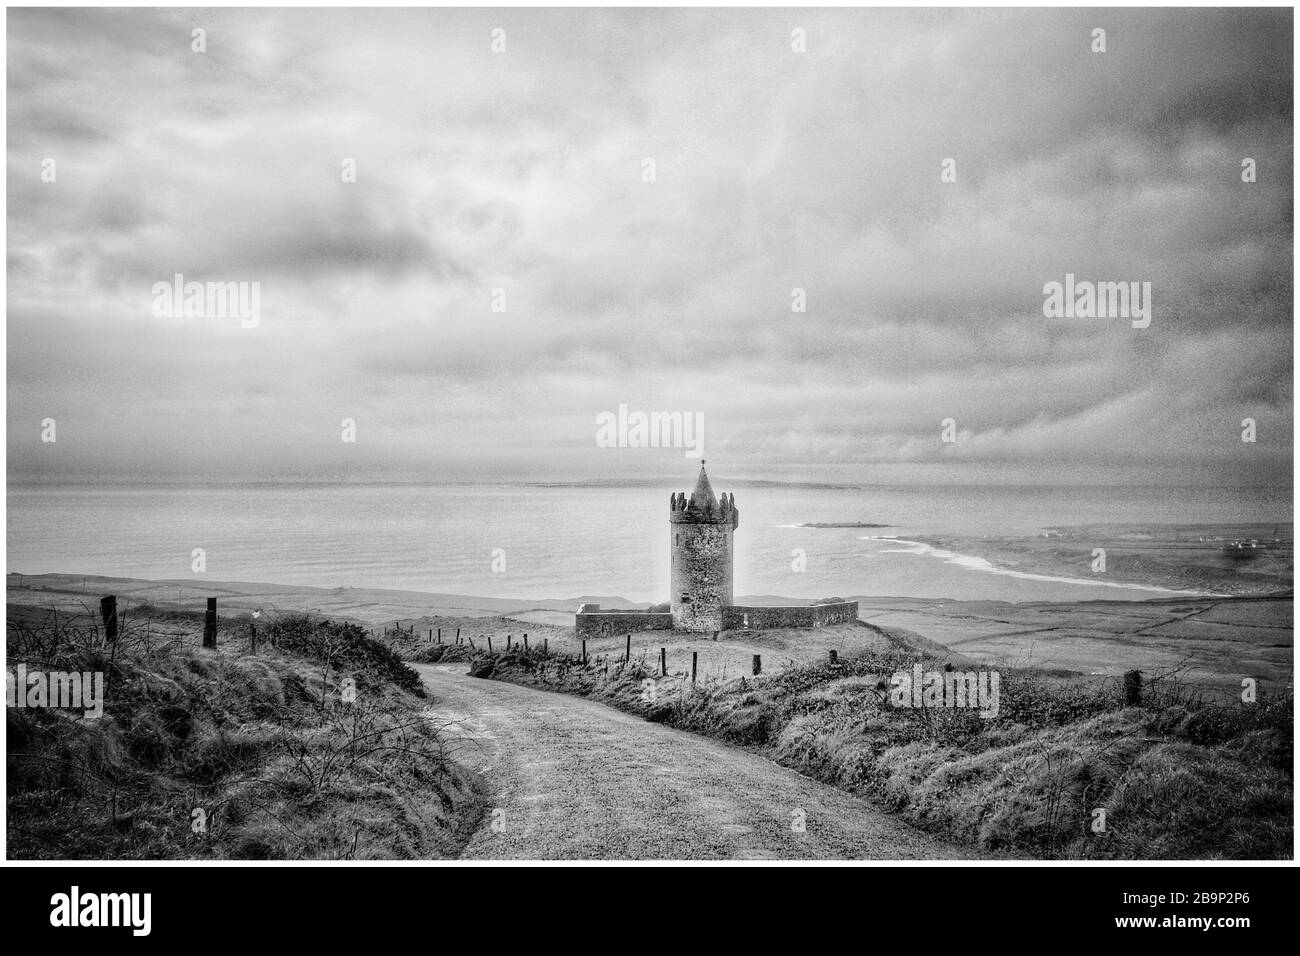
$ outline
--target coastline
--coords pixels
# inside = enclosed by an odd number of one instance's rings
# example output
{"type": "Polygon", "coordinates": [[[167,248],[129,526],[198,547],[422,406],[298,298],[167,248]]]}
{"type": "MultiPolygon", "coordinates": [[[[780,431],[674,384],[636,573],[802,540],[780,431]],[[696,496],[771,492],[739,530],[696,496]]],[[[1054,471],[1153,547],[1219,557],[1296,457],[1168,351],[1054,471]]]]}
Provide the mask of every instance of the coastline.
{"type": "MultiPolygon", "coordinates": [[[[980,550],[978,546],[966,546],[963,551],[948,550],[949,539],[932,539],[940,543],[889,536],[870,536],[868,540],[892,542],[910,547],[903,553],[936,558],[978,573],[1001,575],[1032,581],[1105,589],[1133,590],[1147,592],[1153,597],[1189,597],[1226,598],[1234,595],[1203,590],[1181,589],[1114,578],[1108,579],[1098,577],[1088,578],[1073,576],[1064,573],[1052,574],[1000,566],[990,558],[999,556],[996,551],[986,548],[991,557],[969,552],[980,550]]],[[[1104,594],[1104,590],[1099,590],[1099,595],[1104,594]]]]}
{"type": "Polygon", "coordinates": [[[1227,524],[1087,524],[1044,528],[1040,536],[915,535],[907,538],[879,535],[871,537],[913,546],[914,553],[968,567],[973,571],[1022,577],[1026,579],[1141,590],[1170,597],[1187,596],[1218,598],[1288,594],[1293,586],[1293,548],[1291,523],[1227,524]]]}
{"type": "MultiPolygon", "coordinates": [[[[1078,602],[1010,602],[843,595],[859,602],[860,620],[916,643],[982,664],[1028,666],[1110,676],[1138,668],[1152,677],[1171,675],[1223,692],[1238,688],[1244,676],[1263,682],[1289,682],[1292,668],[1294,608],[1290,590],[1281,593],[1219,597],[1154,596],[1145,600],[1098,599],[1078,602]]],[[[606,594],[557,599],[510,599],[380,588],[326,588],[194,579],[155,580],[65,573],[32,575],[8,574],[7,603],[12,606],[91,614],[103,594],[116,594],[125,615],[133,605],[197,612],[208,597],[218,598],[220,615],[304,612],[348,620],[376,629],[399,620],[418,631],[461,626],[500,638],[532,628],[536,637],[546,633],[556,649],[579,644],[573,634],[573,614],[581,601],[628,608],[640,606],[606,594]]],[[[825,653],[823,640],[813,635],[774,642],[755,632],[727,632],[728,658],[745,659],[748,653],[777,652],[773,664],[801,662],[825,653]]],[[[703,642],[702,636],[676,632],[655,632],[638,642],[686,646],[703,642]]],[[[773,595],[737,597],[757,604],[801,602],[773,595]]]]}

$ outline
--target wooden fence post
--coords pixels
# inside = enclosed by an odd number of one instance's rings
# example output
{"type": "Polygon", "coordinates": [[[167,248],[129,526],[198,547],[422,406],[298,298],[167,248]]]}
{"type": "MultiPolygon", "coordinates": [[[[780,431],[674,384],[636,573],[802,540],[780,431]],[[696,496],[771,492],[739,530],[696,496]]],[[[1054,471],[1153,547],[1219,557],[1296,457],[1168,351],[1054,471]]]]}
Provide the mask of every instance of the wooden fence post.
{"type": "Polygon", "coordinates": [[[489,653],[493,653],[492,639],[490,635],[487,638],[488,643],[488,647],[489,653]]]}
{"type": "Polygon", "coordinates": [[[523,636],[524,646],[526,652],[529,648],[528,636],[526,632],[523,636]]]}
{"type": "Polygon", "coordinates": [[[752,671],[753,676],[761,675],[762,671],[761,659],[761,655],[753,654],[752,671]]]}
{"type": "Polygon", "coordinates": [[[512,645],[512,635],[508,634],[507,637],[507,650],[510,650],[512,645]]]}
{"type": "Polygon", "coordinates": [[[216,597],[208,597],[205,618],[203,640],[203,647],[209,649],[215,649],[217,645],[217,619],[216,615],[217,601],[216,597]]]}
{"type": "Polygon", "coordinates": [[[626,643],[625,662],[630,663],[630,658],[631,642],[630,633],[626,637],[626,643]]]}
{"type": "Polygon", "coordinates": [[[437,644],[442,645],[441,634],[441,627],[438,627],[437,630],[436,640],[437,644]]]}
{"type": "Polygon", "coordinates": [[[696,683],[697,662],[698,652],[692,651],[691,680],[692,684],[696,683]]]}
{"type": "Polygon", "coordinates": [[[459,645],[460,642],[460,630],[459,626],[456,630],[456,640],[459,645]]]}
{"type": "Polygon", "coordinates": [[[116,642],[118,634],[118,619],[116,601],[116,596],[110,595],[101,599],[101,615],[104,623],[106,643],[110,645],[116,642]]]}
{"type": "Polygon", "coordinates": [[[471,649],[477,650],[471,637],[467,637],[468,642],[471,649]]]}
{"type": "Polygon", "coordinates": [[[548,655],[549,653],[548,641],[548,637],[544,637],[543,650],[543,655],[548,655]]]}
{"type": "Polygon", "coordinates": [[[1142,678],[1140,670],[1133,670],[1125,673],[1123,678],[1124,694],[1124,706],[1141,706],[1142,688],[1142,678]]]}
{"type": "Polygon", "coordinates": [[[582,662],[584,666],[587,664],[587,643],[586,639],[582,639],[582,662]]]}
{"type": "Polygon", "coordinates": [[[660,663],[661,677],[666,677],[666,648],[661,647],[660,654],[660,663]]]}

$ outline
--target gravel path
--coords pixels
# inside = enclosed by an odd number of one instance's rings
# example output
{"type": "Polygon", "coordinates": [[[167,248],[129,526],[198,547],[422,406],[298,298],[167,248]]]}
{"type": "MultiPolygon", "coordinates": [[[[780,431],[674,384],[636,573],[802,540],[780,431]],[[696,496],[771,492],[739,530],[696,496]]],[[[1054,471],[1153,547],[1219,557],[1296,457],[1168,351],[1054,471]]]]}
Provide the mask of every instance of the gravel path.
{"type": "Polygon", "coordinates": [[[430,713],[459,743],[458,759],[482,773],[496,795],[495,806],[464,852],[464,858],[503,859],[940,859],[972,856],[969,851],[948,845],[885,814],[860,799],[797,774],[755,754],[710,739],[649,722],[585,699],[466,676],[464,665],[415,665],[434,698],[430,713]]]}

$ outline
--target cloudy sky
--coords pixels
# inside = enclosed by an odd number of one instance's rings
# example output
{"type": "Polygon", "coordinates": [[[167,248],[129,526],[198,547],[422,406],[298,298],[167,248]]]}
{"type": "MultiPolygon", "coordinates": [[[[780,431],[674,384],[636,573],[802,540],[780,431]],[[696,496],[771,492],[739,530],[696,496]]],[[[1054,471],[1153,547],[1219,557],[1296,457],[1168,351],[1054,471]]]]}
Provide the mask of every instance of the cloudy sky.
{"type": "Polygon", "coordinates": [[[1290,483],[1292,451],[1292,46],[1290,10],[500,11],[8,11],[8,465],[11,478],[559,479],[682,473],[682,451],[597,448],[596,414],[617,409],[703,413],[706,451],[729,475],[819,480],[1290,483]],[[1043,285],[1069,274],[1089,280],[1152,282],[1153,320],[1044,318],[1043,285]],[[261,320],[154,316],[152,286],[179,273],[188,280],[260,282],[261,320]],[[1258,443],[1240,442],[1244,417],[1258,421],[1258,443]],[[356,419],[357,442],[341,442],[341,419],[356,419]],[[44,418],[57,420],[57,443],[40,442],[44,418]],[[958,442],[940,442],[942,419],[956,421],[958,442]],[[806,289],[807,312],[791,312],[792,289],[806,289]],[[1241,182],[1244,157],[1257,161],[1257,183],[1241,182]],[[193,28],[206,30],[206,53],[191,52],[193,28]],[[1106,29],[1106,53],[1091,51],[1093,28],[1106,29]],[[944,159],[955,159],[957,182],[940,181],[944,159]],[[356,160],[356,183],[342,182],[343,160],[356,160]],[[492,52],[492,29],[505,29],[505,52],[492,52]],[[792,51],[792,30],[805,30],[806,52],[792,51]],[[56,181],[42,182],[44,159],[55,160],[56,181]]]}

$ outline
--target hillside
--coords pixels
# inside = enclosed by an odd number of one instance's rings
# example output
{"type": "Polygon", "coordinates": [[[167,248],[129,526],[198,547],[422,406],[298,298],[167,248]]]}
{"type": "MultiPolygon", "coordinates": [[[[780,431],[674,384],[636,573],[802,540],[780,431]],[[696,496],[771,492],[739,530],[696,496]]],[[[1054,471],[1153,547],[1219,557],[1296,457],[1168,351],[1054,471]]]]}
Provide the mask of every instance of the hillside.
{"type": "Polygon", "coordinates": [[[427,719],[419,676],[357,626],[293,614],[258,622],[258,652],[249,645],[249,618],[220,620],[217,651],[201,648],[201,615],[159,611],[147,605],[125,611],[117,643],[108,646],[95,618],[10,605],[8,667],[24,664],[29,672],[101,672],[104,683],[104,716],[86,718],[79,710],[7,707],[8,845],[11,859],[390,859],[454,857],[482,819],[485,802],[478,779],[456,763],[456,750],[427,719]]]}
{"type": "Polygon", "coordinates": [[[940,672],[952,661],[941,653],[898,646],[888,650],[867,650],[833,663],[791,665],[771,676],[697,680],[677,667],[662,677],[652,661],[598,662],[513,648],[510,653],[474,656],[471,674],[587,697],[658,722],[755,748],[785,766],[872,800],[926,831],[988,853],[1053,858],[1146,859],[1289,859],[1292,851],[1292,700],[1289,687],[1262,693],[1253,704],[1204,693],[1170,672],[1149,683],[1140,706],[1124,706],[1118,681],[1063,672],[1000,668],[1000,704],[996,717],[984,720],[972,709],[895,707],[889,700],[890,676],[917,666],[940,672]]]}

